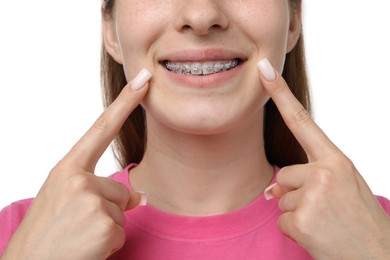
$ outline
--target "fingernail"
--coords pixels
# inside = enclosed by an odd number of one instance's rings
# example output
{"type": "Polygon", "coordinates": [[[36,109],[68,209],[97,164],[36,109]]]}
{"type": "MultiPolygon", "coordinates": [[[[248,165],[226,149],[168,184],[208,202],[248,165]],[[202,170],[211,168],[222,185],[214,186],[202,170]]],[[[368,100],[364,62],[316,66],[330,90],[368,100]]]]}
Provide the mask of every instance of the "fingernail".
{"type": "Polygon", "coordinates": [[[270,82],[274,81],[276,78],[276,74],[274,69],[268,59],[265,58],[263,59],[257,63],[258,68],[266,80],[270,82]]]}
{"type": "Polygon", "coordinates": [[[140,200],[138,205],[141,206],[146,206],[147,204],[147,198],[145,192],[141,191],[137,191],[140,196],[140,200]]]}
{"type": "Polygon", "coordinates": [[[141,70],[133,80],[131,84],[132,89],[135,90],[139,90],[144,87],[147,82],[152,76],[151,72],[150,72],[145,68],[141,70]]]}
{"type": "Polygon", "coordinates": [[[273,184],[267,187],[264,191],[264,196],[267,201],[273,199],[274,197],[271,192],[272,188],[276,186],[278,184],[276,183],[273,184]]]}

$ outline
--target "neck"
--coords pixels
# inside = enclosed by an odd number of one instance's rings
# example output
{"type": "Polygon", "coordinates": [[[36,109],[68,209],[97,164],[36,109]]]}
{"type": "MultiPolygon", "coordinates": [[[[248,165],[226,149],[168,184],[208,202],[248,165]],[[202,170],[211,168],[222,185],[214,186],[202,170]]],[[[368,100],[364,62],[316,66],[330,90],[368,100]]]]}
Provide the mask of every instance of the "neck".
{"type": "Polygon", "coordinates": [[[247,205],[258,197],[269,183],[273,175],[273,168],[269,164],[265,156],[263,138],[263,123],[257,116],[257,120],[247,121],[237,129],[214,135],[193,135],[178,132],[161,125],[153,120],[148,120],[148,135],[147,148],[143,159],[139,166],[132,170],[130,177],[134,189],[144,191],[147,195],[149,203],[157,208],[170,213],[182,215],[215,215],[234,211],[247,205]]]}

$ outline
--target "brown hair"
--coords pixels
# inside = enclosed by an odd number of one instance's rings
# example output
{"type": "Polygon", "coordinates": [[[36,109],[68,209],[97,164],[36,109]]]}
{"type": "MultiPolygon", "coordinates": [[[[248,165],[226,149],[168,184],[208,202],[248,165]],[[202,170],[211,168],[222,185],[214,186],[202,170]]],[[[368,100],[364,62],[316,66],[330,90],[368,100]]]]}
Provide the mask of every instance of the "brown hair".
{"type": "MultiPolygon", "coordinates": [[[[273,101],[269,100],[265,107],[264,130],[265,149],[267,157],[270,163],[282,167],[288,165],[306,163],[308,159],[304,151],[284,122],[280,114],[273,101]]],[[[125,167],[131,163],[139,163],[142,159],[146,146],[145,117],[143,108],[139,105],[132,113],[126,121],[119,133],[115,141],[115,148],[114,153],[121,167],[125,167]]],[[[297,43],[293,50],[287,54],[282,75],[296,97],[309,112],[310,110],[310,100],[304,53],[303,35],[301,34],[297,43]]],[[[107,107],[114,101],[127,82],[124,72],[123,66],[115,61],[106,51],[102,45],[101,56],[101,78],[103,91],[104,105],[107,107]]],[[[113,8],[114,0],[104,0],[103,4],[103,8],[106,15],[110,14],[113,8]]],[[[297,10],[301,4],[301,0],[290,0],[292,4],[293,9],[297,10]]]]}

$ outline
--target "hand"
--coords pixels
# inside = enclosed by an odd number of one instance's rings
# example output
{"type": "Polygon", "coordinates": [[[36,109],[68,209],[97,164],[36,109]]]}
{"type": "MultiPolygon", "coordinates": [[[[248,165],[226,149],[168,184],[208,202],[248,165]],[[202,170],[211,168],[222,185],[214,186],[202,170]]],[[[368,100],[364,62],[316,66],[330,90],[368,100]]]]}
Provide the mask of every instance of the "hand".
{"type": "Polygon", "coordinates": [[[309,164],[288,166],[281,169],[276,178],[277,184],[270,188],[269,192],[275,197],[279,198],[279,206],[283,213],[279,220],[279,227],[283,233],[290,237],[302,246],[316,259],[390,259],[390,219],[382,209],[366,183],[352,163],[328,138],[312,119],[309,114],[295,97],[281,76],[275,71],[267,60],[263,60],[258,64],[261,72],[261,81],[278,108],[285,122],[305,151],[309,160],[309,164]]]}
{"type": "Polygon", "coordinates": [[[148,86],[147,82],[152,75],[144,69],[132,82],[125,87],[117,98],[96,121],[93,125],[64,158],[53,168],[34,201],[24,220],[12,238],[2,259],[105,259],[123,246],[125,239],[124,227],[125,223],[124,211],[136,207],[140,200],[140,195],[133,191],[129,191],[126,186],[111,179],[102,177],[98,177],[93,174],[97,162],[116,135],[129,115],[140,102],[147,92],[148,86]]]}

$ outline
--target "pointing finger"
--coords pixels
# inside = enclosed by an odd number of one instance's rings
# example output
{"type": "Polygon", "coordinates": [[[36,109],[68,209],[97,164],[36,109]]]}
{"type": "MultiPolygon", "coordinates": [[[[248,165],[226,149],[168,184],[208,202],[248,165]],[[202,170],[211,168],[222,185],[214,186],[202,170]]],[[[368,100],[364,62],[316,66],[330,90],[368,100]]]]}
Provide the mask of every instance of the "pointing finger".
{"type": "Polygon", "coordinates": [[[120,129],[130,114],[141,101],[147,92],[148,86],[147,82],[152,76],[150,72],[143,68],[131,83],[127,84],[116,99],[100,116],[85,134],[76,144],[66,156],[63,160],[69,160],[89,172],[93,172],[97,162],[103,153],[118,133],[120,129]]]}
{"type": "Polygon", "coordinates": [[[258,67],[261,73],[261,80],[265,88],[273,100],[281,114],[286,124],[303,148],[308,156],[309,160],[320,158],[338,150],[335,146],[312,119],[309,113],[296,98],[293,94],[285,81],[274,69],[267,59],[264,59],[258,63],[258,67]]]}

